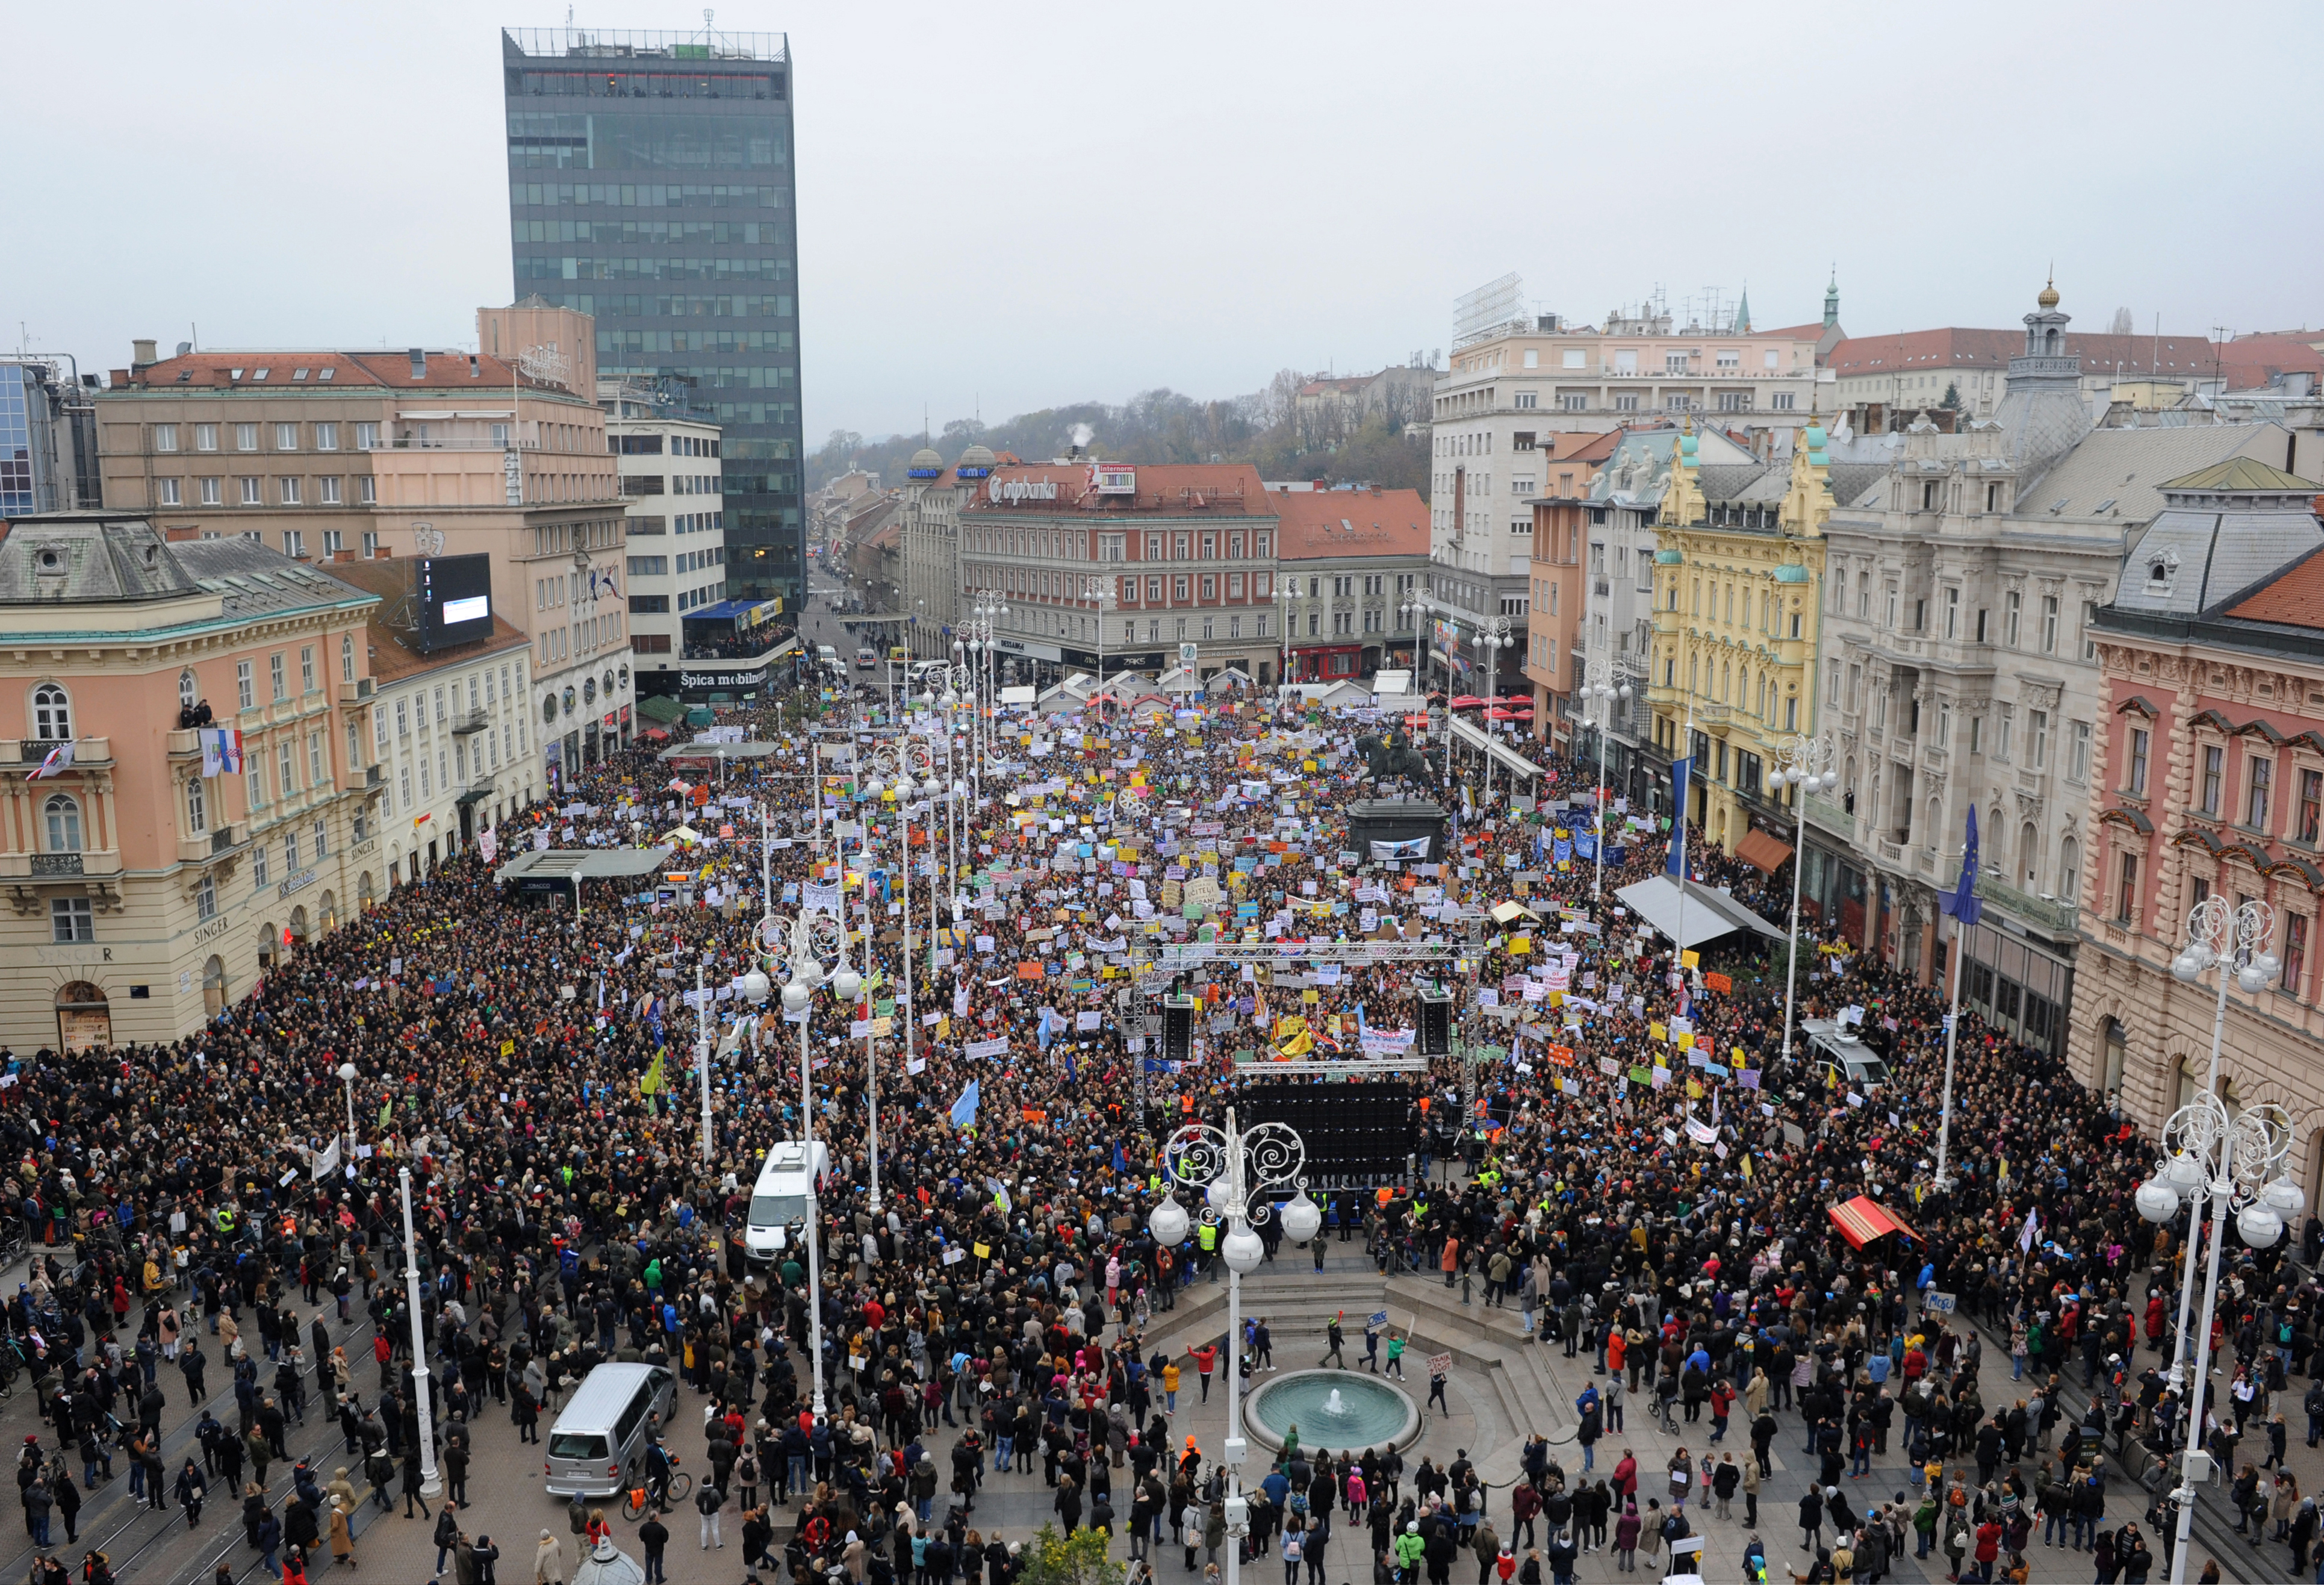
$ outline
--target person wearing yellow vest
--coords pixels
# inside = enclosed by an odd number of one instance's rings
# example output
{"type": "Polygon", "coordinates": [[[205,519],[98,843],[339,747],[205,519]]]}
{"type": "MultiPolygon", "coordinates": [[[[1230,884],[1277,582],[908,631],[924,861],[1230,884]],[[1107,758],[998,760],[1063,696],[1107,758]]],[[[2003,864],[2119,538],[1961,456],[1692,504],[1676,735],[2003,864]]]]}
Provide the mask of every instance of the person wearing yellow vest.
{"type": "Polygon", "coordinates": [[[1215,1222],[1205,1220],[1199,1223],[1197,1229],[1198,1243],[1203,1263],[1208,1273],[1209,1281],[1214,1283],[1218,1280],[1216,1264],[1213,1257],[1216,1250],[1218,1235],[1215,1222]]]}

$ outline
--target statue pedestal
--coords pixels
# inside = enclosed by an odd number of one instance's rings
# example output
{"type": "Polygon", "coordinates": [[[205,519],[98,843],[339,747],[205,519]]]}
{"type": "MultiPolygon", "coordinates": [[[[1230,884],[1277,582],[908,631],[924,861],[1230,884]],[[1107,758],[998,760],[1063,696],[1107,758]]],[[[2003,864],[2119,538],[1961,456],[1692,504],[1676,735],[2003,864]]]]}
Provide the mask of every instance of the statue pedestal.
{"type": "Polygon", "coordinates": [[[1429,844],[1426,861],[1443,861],[1447,812],[1434,802],[1416,799],[1372,799],[1354,802],[1348,806],[1347,816],[1351,847],[1360,855],[1360,862],[1371,862],[1370,842],[1403,842],[1426,838],[1429,844]]]}

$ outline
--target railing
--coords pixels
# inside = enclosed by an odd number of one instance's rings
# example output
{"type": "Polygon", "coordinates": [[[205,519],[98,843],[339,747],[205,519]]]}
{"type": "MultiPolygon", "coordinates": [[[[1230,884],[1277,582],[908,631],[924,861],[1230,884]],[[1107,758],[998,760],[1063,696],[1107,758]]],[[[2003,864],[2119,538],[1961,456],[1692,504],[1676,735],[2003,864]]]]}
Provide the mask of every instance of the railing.
{"type": "Polygon", "coordinates": [[[1879,857],[1885,862],[1901,866],[1903,859],[1903,848],[1901,843],[1877,839],[1876,844],[1879,857]]]}
{"type": "Polygon", "coordinates": [[[1839,801],[1815,793],[1808,793],[1806,797],[1805,811],[1810,820],[1836,833],[1852,833],[1854,827],[1854,818],[1839,801]]]}
{"type": "Polygon", "coordinates": [[[30,856],[30,874],[35,877],[63,877],[78,876],[84,875],[84,862],[82,854],[76,853],[36,854],[30,856]]]}
{"type": "Polygon", "coordinates": [[[488,713],[484,709],[480,708],[466,712],[453,722],[451,729],[455,736],[464,736],[488,729],[491,725],[488,713]]]}
{"type": "Polygon", "coordinates": [[[384,765],[374,764],[366,767],[364,786],[370,791],[380,791],[385,788],[384,765]]]}
{"type": "MultiPolygon", "coordinates": [[[[2020,921],[2061,935],[2070,935],[2079,932],[2079,904],[2061,899],[2045,899],[2025,892],[1987,872],[1980,874],[1974,887],[1975,894],[2020,921]]],[[[1959,873],[1957,863],[1942,886],[1949,893],[1958,887],[1959,873]]]]}
{"type": "Polygon", "coordinates": [[[223,854],[236,845],[235,828],[229,824],[221,827],[211,833],[210,850],[213,856],[223,854]]]}

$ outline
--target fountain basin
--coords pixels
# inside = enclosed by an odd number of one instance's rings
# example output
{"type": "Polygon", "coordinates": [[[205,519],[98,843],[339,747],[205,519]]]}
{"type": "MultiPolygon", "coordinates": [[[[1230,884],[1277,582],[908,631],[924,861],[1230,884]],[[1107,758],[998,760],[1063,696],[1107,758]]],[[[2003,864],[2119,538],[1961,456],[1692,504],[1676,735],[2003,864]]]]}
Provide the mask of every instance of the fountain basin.
{"type": "Polygon", "coordinates": [[[1414,1400],[1397,1386],[1365,1372],[1310,1368],[1267,1377],[1245,1399],[1242,1410],[1245,1435],[1250,1442],[1270,1453],[1281,1451],[1288,1427],[1296,1424],[1301,1447],[1311,1451],[1320,1448],[1340,1451],[1406,1446],[1419,1435],[1421,1416],[1414,1400]],[[1333,1407],[1333,1394],[1340,1395],[1337,1406],[1333,1407]]]}

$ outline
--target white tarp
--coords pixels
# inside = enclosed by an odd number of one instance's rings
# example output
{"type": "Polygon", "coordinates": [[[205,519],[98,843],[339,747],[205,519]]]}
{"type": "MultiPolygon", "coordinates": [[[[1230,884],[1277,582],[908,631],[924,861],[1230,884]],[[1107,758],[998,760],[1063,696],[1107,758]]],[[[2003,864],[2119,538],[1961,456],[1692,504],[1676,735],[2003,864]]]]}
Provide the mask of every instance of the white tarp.
{"type": "Polygon", "coordinates": [[[1618,891],[1618,900],[1684,951],[1740,930],[1753,930],[1771,939],[1786,940],[1784,932],[1731,897],[1699,883],[1689,882],[1682,903],[1678,882],[1665,873],[1618,891]],[[1683,940],[1680,939],[1682,911],[1683,914],[1683,940]]]}
{"type": "Polygon", "coordinates": [[[1543,768],[1520,755],[1499,740],[1456,716],[1452,724],[1452,732],[1455,740],[1471,748],[1488,753],[1494,761],[1517,774],[1531,778],[1538,778],[1545,774],[1543,768]]]}

